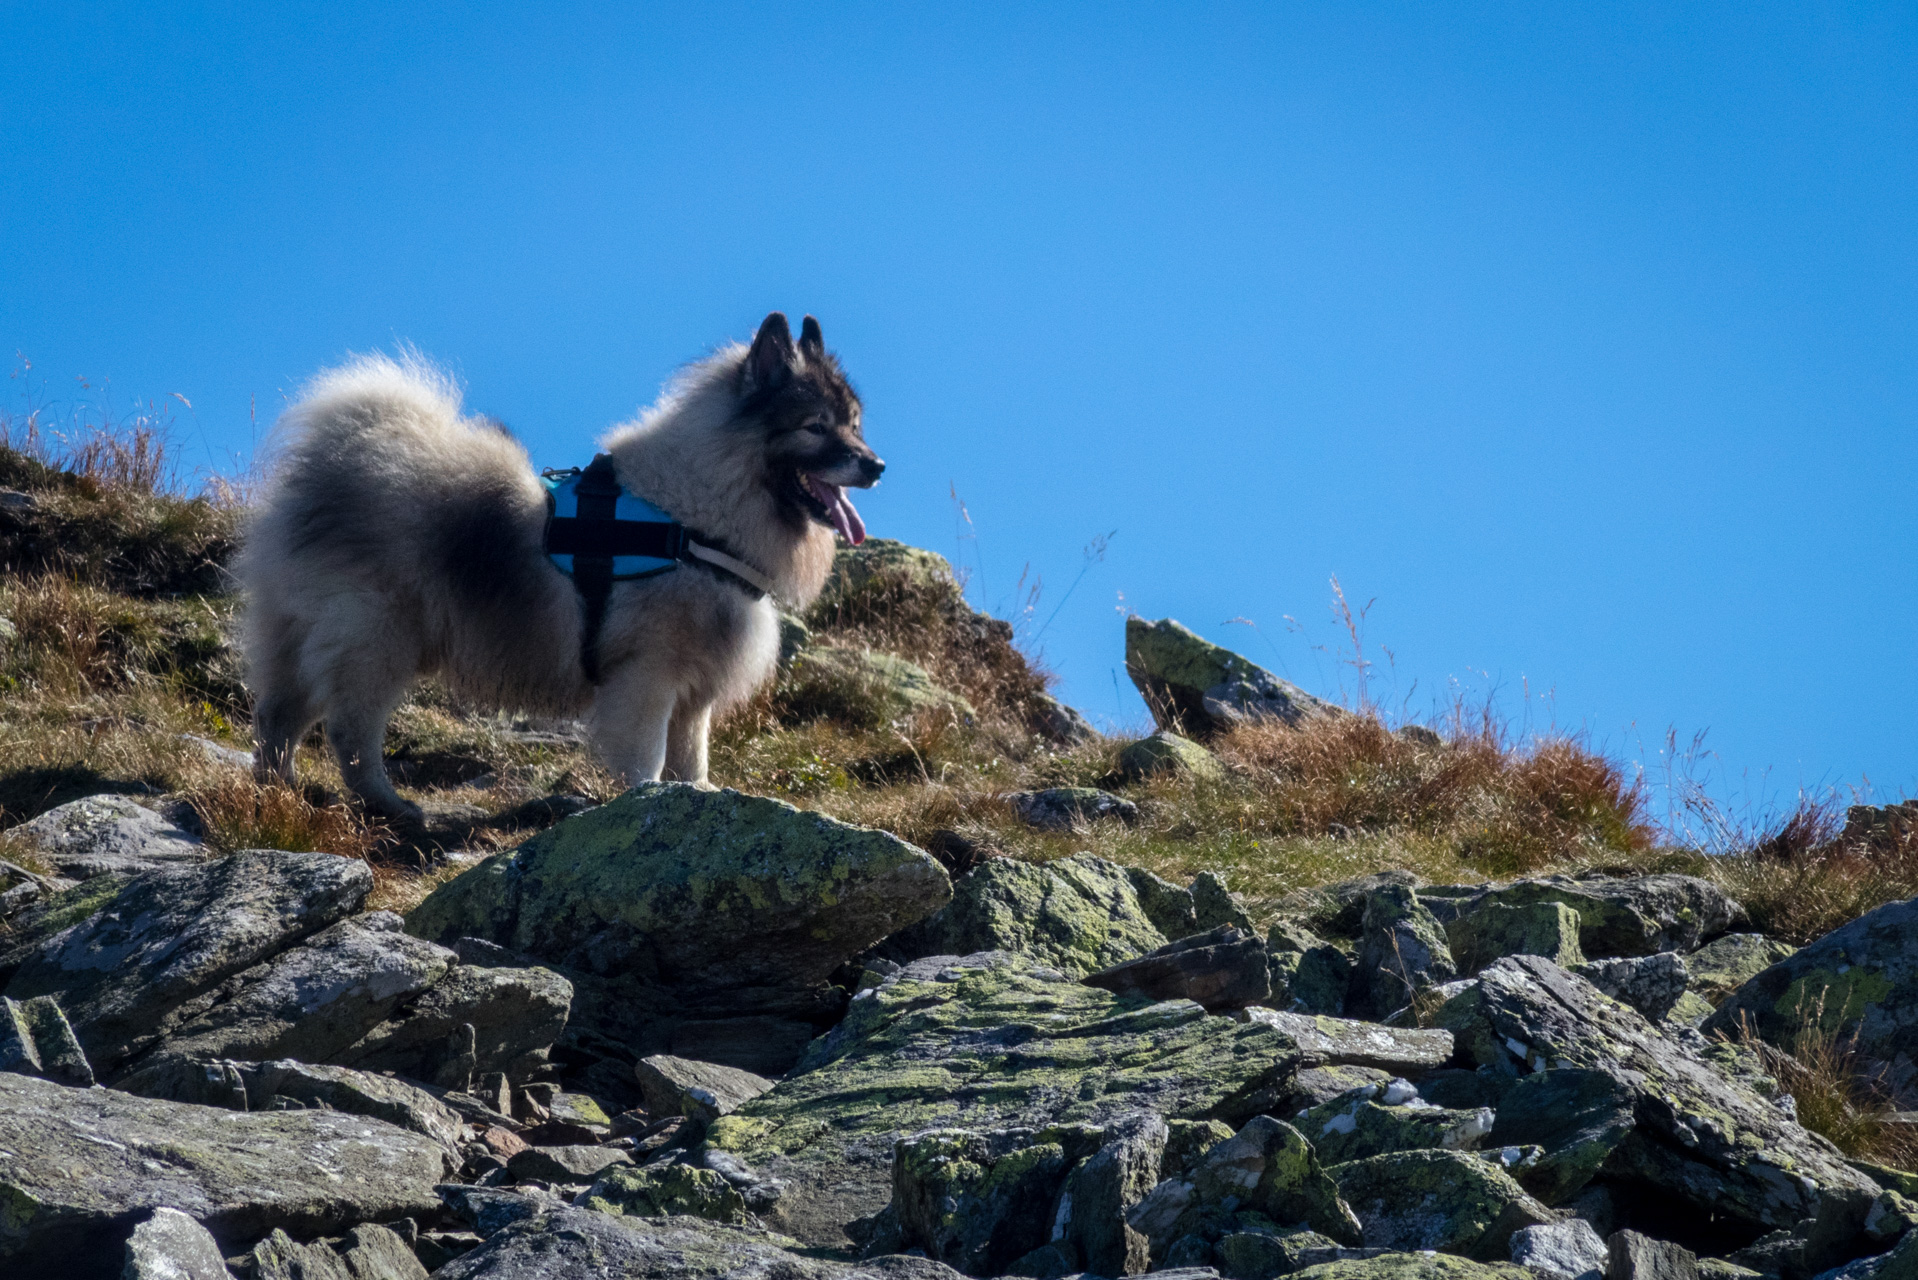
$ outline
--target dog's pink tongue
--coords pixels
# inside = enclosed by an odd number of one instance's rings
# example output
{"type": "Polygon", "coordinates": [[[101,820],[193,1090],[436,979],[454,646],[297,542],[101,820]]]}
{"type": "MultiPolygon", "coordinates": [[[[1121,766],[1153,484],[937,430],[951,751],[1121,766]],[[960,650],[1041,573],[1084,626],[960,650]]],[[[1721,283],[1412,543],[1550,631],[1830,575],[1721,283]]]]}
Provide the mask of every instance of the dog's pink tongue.
{"type": "Polygon", "coordinates": [[[830,515],[837,530],[851,546],[859,546],[866,538],[866,526],[851,502],[844,488],[833,487],[834,500],[830,505],[830,515]]]}

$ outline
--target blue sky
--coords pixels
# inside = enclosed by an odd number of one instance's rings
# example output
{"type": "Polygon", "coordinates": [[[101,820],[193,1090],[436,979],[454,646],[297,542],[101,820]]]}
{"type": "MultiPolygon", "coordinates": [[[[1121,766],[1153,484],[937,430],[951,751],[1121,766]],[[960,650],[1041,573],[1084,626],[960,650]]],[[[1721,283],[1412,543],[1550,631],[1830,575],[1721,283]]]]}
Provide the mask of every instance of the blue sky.
{"type": "Polygon", "coordinates": [[[1324,694],[1342,682],[1330,578],[1369,613],[1374,695],[1412,713],[1492,691],[1517,722],[1575,728],[1657,772],[1664,733],[1707,731],[1720,795],[1745,798],[1869,780],[1880,796],[1918,789],[1918,519],[1914,516],[1918,182],[1918,22],[1894,6],[1637,5],[429,6],[0,4],[10,63],[0,100],[0,342],[30,358],[40,401],[186,396],[175,425],[190,464],[230,467],[304,378],[345,353],[412,341],[464,378],[470,405],[506,420],[545,466],[583,462],[595,435],[651,398],[671,370],[779,309],[817,314],[866,398],[869,436],[892,468],[861,507],[872,529],[953,555],[984,604],[1011,614],[1026,567],[1045,584],[1030,627],[1069,699],[1108,721],[1143,716],[1122,675],[1122,610],[1173,617],[1324,694]]]}

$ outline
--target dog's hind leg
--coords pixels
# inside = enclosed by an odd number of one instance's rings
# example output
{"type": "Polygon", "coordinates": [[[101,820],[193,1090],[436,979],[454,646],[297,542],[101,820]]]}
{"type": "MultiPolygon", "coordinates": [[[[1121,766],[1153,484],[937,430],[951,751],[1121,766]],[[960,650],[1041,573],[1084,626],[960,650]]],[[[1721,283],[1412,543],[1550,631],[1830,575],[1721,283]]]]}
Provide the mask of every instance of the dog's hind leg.
{"type": "Polygon", "coordinates": [[[708,787],[709,744],[712,709],[711,703],[697,704],[682,699],[675,708],[670,720],[663,777],[688,782],[701,787],[708,787]]]}
{"type": "Polygon", "coordinates": [[[598,690],[591,717],[591,735],[606,766],[623,777],[628,786],[660,779],[667,763],[670,726],[677,696],[671,685],[630,664],[607,679],[598,690]]]}
{"type": "Polygon", "coordinates": [[[308,644],[307,657],[323,690],[323,713],[327,738],[336,756],[344,784],[368,809],[405,822],[419,822],[420,808],[401,797],[391,784],[382,759],[386,723],[421,668],[419,638],[398,624],[388,608],[340,602],[308,644]]]}
{"type": "Polygon", "coordinates": [[[299,670],[300,633],[296,621],[286,616],[272,616],[263,606],[259,615],[249,619],[249,628],[257,639],[249,656],[248,683],[255,691],[254,734],[256,746],[254,769],[256,779],[263,783],[278,780],[290,786],[295,782],[294,753],[301,738],[320,718],[320,711],[299,670]]]}

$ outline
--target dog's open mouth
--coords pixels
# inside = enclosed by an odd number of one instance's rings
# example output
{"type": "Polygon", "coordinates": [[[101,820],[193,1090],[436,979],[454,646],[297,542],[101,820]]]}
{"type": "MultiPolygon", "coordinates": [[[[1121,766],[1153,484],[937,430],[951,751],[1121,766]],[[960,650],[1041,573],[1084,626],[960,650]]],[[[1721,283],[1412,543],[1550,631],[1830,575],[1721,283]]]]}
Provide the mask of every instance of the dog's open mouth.
{"type": "Polygon", "coordinates": [[[830,484],[808,473],[799,472],[797,490],[803,505],[815,519],[836,529],[849,545],[857,546],[866,539],[866,529],[862,519],[847,496],[845,488],[830,484]]]}

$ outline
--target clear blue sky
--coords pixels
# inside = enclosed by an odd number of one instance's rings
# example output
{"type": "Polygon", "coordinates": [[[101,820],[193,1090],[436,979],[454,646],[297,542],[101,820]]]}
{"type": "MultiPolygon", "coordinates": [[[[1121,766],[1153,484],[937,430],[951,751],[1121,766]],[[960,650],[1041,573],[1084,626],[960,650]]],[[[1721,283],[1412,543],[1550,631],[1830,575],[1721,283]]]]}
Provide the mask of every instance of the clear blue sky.
{"type": "Polygon", "coordinates": [[[1045,580],[1034,629],[1058,606],[1095,534],[1117,533],[1039,639],[1067,697],[1098,717],[1141,717],[1121,672],[1123,608],[1177,618],[1322,693],[1339,689],[1329,579],[1336,573],[1397,665],[1374,691],[1425,714],[1455,679],[1538,724],[1553,718],[1653,767],[1664,730],[1709,731],[1723,791],[1859,783],[1893,795],[1918,787],[1917,177],[1918,31],[1908,7],[1632,5],[427,6],[334,0],[324,5],[0,4],[8,68],[0,96],[0,341],[32,359],[43,398],[61,402],[106,379],[119,403],[175,392],[189,462],[224,466],[305,376],[345,353],[411,341],[461,374],[471,406],[503,418],[547,465],[583,462],[594,436],[650,399],[669,371],[777,309],[817,313],[866,397],[869,434],[892,468],[861,506],[872,529],[957,556],[981,601],[1005,613],[1027,563],[1045,580]],[[955,490],[977,537],[961,541],[955,490]]]}

